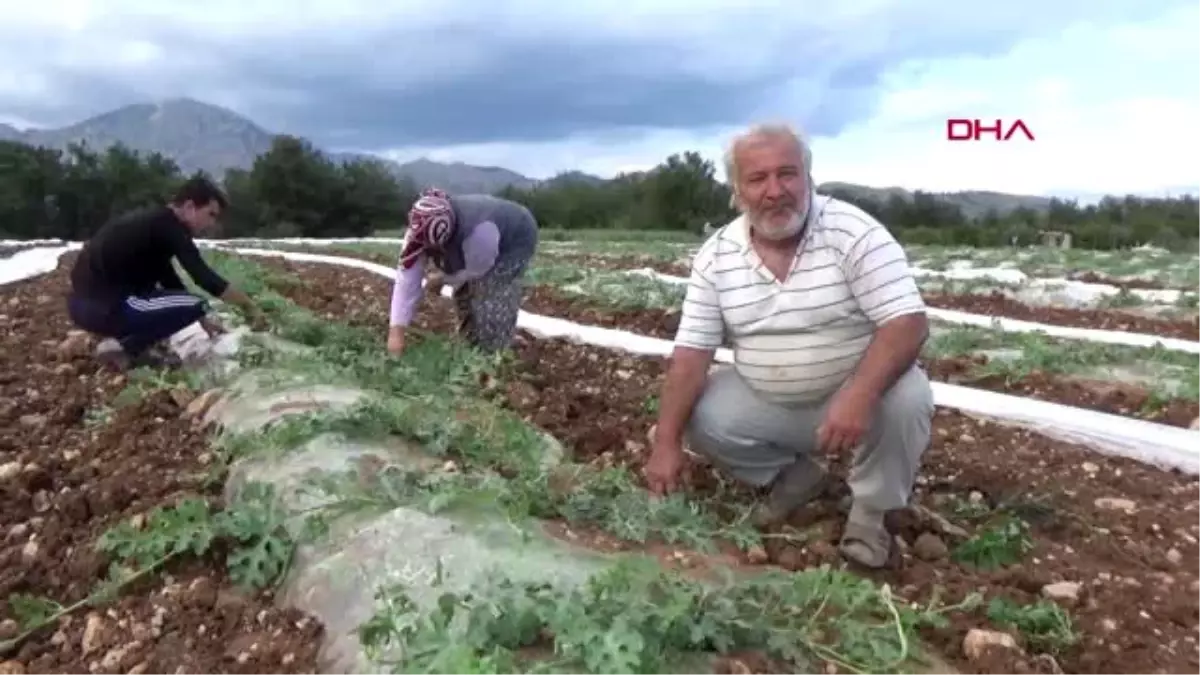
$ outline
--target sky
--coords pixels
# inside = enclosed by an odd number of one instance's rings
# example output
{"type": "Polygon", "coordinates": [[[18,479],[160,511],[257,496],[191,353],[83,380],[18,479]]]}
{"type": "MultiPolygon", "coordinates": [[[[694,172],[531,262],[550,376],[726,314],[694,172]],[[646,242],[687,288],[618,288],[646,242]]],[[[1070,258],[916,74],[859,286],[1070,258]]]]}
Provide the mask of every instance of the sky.
{"type": "Polygon", "coordinates": [[[979,190],[1089,197],[1104,193],[1157,195],[1200,192],[1195,160],[1200,152],[1200,3],[1190,0],[844,0],[841,5],[826,0],[645,0],[622,6],[595,0],[407,0],[387,3],[364,0],[210,0],[200,4],[149,0],[0,0],[0,120],[21,127],[63,126],[129,103],[188,97],[228,107],[272,131],[301,135],[330,150],[366,151],[404,162],[418,157],[506,167],[539,179],[572,169],[604,176],[652,167],[673,153],[694,150],[720,165],[723,149],[733,135],[754,122],[782,121],[794,124],[812,140],[814,179],[937,191],[979,190]],[[1023,123],[1035,137],[954,142],[946,138],[948,118],[1023,123]]]}

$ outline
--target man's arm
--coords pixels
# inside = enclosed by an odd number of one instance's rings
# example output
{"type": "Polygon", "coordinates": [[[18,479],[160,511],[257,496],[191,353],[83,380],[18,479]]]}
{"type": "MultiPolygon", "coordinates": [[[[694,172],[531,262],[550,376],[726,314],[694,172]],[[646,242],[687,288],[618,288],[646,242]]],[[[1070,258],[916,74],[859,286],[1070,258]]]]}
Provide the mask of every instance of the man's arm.
{"type": "Polygon", "coordinates": [[[213,270],[204,260],[193,240],[175,228],[171,228],[169,240],[171,251],[182,267],[198,286],[214,297],[221,297],[226,291],[230,284],[213,270]]]}
{"type": "Polygon", "coordinates": [[[660,396],[655,446],[681,449],[683,430],[705,383],[712,360],[724,337],[724,325],[716,289],[694,263],[682,309],[680,323],[675,340],[675,346],[660,396]]]}
{"type": "Polygon", "coordinates": [[[175,258],[196,284],[211,295],[236,306],[246,314],[261,320],[260,312],[248,296],[234,287],[216,272],[205,262],[193,240],[184,234],[172,228],[170,238],[170,246],[175,258]]]}
{"type": "Polygon", "coordinates": [[[870,401],[877,401],[916,361],[929,333],[925,305],[902,248],[890,233],[880,224],[876,224],[869,231],[852,245],[849,251],[845,271],[849,286],[861,309],[876,326],[875,334],[846,386],[870,401]]]}

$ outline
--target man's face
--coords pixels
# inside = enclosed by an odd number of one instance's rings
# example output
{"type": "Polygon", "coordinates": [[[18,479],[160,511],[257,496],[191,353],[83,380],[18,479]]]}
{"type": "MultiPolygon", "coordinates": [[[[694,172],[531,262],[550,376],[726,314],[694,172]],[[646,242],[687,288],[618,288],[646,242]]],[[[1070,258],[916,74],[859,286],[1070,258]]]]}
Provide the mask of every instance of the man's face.
{"type": "Polygon", "coordinates": [[[734,153],[738,168],[738,196],[753,228],[759,233],[772,239],[785,238],[796,232],[802,224],[802,212],[807,207],[808,191],[802,158],[794,143],[782,138],[762,137],[741,144],[734,153]]]}
{"type": "Polygon", "coordinates": [[[215,224],[221,213],[221,209],[218,201],[214,200],[198,208],[192,201],[186,201],[180,209],[183,221],[195,232],[202,232],[211,229],[215,224]]]}

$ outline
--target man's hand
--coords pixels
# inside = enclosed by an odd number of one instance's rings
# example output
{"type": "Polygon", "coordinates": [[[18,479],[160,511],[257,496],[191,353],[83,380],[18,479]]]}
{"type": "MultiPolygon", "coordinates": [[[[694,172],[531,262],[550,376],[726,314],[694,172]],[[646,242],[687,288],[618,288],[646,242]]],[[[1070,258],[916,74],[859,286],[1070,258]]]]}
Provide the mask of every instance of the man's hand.
{"type": "Polygon", "coordinates": [[[394,326],[389,329],[387,340],[387,350],[390,355],[394,356],[398,356],[403,352],[405,345],[405,329],[400,326],[394,326]]]}
{"type": "Polygon", "coordinates": [[[251,306],[246,311],[246,322],[255,333],[262,333],[271,327],[271,323],[266,316],[264,312],[257,307],[251,306]]]}
{"type": "Polygon", "coordinates": [[[862,389],[850,384],[836,391],[832,398],[821,423],[817,430],[817,447],[828,454],[836,454],[853,449],[863,441],[870,428],[878,399],[862,389]]]}
{"type": "Polygon", "coordinates": [[[653,442],[653,450],[643,470],[647,481],[648,488],[655,494],[663,495],[671,492],[678,488],[678,480],[686,461],[682,447],[678,444],[665,441],[660,441],[656,438],[653,442]]]}
{"type": "Polygon", "coordinates": [[[210,339],[215,339],[220,335],[226,332],[225,328],[217,321],[213,317],[205,316],[200,319],[199,323],[201,327],[208,335],[210,339]]]}

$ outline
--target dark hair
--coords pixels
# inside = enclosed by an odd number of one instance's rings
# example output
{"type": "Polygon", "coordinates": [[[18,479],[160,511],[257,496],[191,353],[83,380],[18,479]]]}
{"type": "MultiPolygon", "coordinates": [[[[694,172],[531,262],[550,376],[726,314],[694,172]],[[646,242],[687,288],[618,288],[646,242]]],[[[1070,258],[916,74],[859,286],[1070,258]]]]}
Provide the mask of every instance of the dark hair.
{"type": "Polygon", "coordinates": [[[223,211],[228,205],[228,200],[218,186],[208,178],[203,176],[195,176],[186,180],[176,191],[171,200],[171,204],[178,206],[190,201],[197,207],[203,207],[215,200],[223,211]]]}

